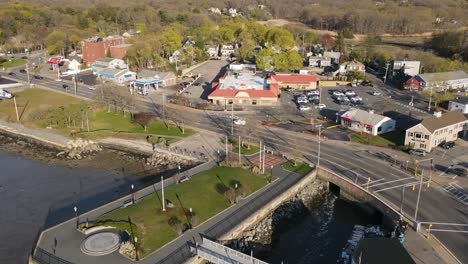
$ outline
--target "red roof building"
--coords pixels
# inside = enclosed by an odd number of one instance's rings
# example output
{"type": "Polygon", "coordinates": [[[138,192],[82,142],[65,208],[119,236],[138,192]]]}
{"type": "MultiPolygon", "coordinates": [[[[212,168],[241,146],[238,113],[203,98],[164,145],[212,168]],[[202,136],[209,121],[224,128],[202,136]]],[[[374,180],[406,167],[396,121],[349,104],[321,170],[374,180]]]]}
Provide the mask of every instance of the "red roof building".
{"type": "Polygon", "coordinates": [[[318,89],[320,80],[317,76],[313,75],[288,74],[280,74],[278,75],[272,75],[271,78],[271,82],[272,84],[276,84],[281,88],[290,88],[301,89],[305,90],[318,89]]]}
{"type": "Polygon", "coordinates": [[[279,87],[277,83],[270,83],[271,79],[267,79],[263,76],[254,72],[242,71],[243,72],[227,71],[225,75],[219,79],[219,82],[212,82],[212,91],[207,98],[215,104],[220,105],[229,105],[233,104],[244,105],[275,105],[278,101],[280,93],[279,87]]]}

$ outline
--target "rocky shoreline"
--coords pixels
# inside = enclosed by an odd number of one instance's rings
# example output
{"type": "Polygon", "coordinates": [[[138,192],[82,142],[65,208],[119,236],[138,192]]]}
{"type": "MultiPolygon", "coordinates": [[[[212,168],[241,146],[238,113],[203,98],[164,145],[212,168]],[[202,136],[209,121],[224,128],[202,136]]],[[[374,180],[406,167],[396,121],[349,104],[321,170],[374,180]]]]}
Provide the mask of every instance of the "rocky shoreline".
{"type": "Polygon", "coordinates": [[[108,145],[100,145],[93,141],[78,139],[70,141],[65,148],[35,139],[0,130],[0,150],[20,156],[30,160],[53,165],[64,166],[72,168],[76,167],[109,171],[119,174],[130,174],[142,179],[148,176],[152,176],[167,171],[176,171],[179,165],[183,171],[184,170],[199,164],[198,162],[185,160],[178,156],[172,155],[165,153],[155,152],[150,154],[126,148],[124,149],[108,145]]]}
{"type": "Polygon", "coordinates": [[[279,237],[281,233],[288,229],[288,227],[300,221],[303,215],[308,213],[310,209],[314,208],[323,203],[325,195],[328,191],[324,183],[317,179],[308,185],[295,195],[294,197],[283,203],[273,212],[254,226],[244,231],[239,239],[232,240],[227,243],[228,246],[246,253],[250,254],[251,250],[254,250],[256,256],[267,255],[275,242],[279,237]]]}

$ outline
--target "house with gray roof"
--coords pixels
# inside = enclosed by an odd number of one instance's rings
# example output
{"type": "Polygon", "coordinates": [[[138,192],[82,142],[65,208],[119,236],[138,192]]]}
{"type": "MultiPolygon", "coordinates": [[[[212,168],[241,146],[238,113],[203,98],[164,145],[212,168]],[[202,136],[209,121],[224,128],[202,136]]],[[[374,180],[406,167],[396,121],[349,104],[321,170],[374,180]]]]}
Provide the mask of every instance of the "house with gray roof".
{"type": "Polygon", "coordinates": [[[353,109],[343,113],[340,117],[341,121],[341,125],[355,131],[369,134],[374,136],[385,133],[390,132],[395,130],[396,121],[388,117],[376,114],[372,111],[366,111],[359,109],[353,109]]]}
{"type": "Polygon", "coordinates": [[[468,129],[468,120],[461,111],[453,111],[443,114],[436,112],[433,117],[427,118],[420,123],[406,130],[405,141],[405,145],[416,149],[420,149],[429,152],[434,148],[444,142],[451,142],[456,140],[461,133],[465,137],[468,129]]]}
{"type": "Polygon", "coordinates": [[[423,91],[425,90],[444,91],[452,89],[468,89],[468,74],[463,71],[453,71],[451,72],[443,72],[431,73],[419,74],[408,80],[404,84],[404,88],[407,90],[423,91]]]}
{"type": "Polygon", "coordinates": [[[106,68],[104,69],[98,73],[98,77],[103,81],[110,80],[119,85],[124,85],[136,79],[136,73],[132,72],[127,69],[122,69],[106,68]]]}
{"type": "Polygon", "coordinates": [[[468,114],[468,96],[463,96],[465,97],[458,97],[454,99],[449,101],[448,110],[451,111],[462,111],[462,113],[467,114],[468,114]]]}

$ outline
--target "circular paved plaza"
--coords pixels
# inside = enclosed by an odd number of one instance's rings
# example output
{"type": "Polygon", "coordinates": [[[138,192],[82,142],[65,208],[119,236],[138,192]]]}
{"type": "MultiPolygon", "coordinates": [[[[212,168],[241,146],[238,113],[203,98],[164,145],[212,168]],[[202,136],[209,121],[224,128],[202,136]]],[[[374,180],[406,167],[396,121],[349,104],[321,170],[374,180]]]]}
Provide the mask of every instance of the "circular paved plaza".
{"type": "Polygon", "coordinates": [[[120,238],[118,234],[113,232],[101,232],[92,235],[86,238],[83,242],[81,246],[82,252],[88,255],[95,256],[100,256],[109,254],[115,251],[119,248],[120,244],[120,238]]]}

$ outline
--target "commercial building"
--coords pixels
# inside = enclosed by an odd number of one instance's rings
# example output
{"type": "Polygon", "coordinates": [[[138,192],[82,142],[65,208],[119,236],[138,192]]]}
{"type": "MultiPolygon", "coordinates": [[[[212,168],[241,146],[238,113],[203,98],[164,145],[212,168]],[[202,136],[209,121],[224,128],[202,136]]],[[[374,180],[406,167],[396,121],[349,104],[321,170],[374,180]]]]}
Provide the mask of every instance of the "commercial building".
{"type": "Polygon", "coordinates": [[[103,70],[108,68],[115,69],[126,69],[129,67],[128,66],[124,61],[120,59],[108,58],[100,58],[93,64],[92,69],[93,74],[97,74],[103,70]]]}
{"type": "Polygon", "coordinates": [[[440,91],[445,91],[451,89],[468,89],[468,74],[463,71],[454,71],[452,72],[444,72],[434,73],[420,74],[415,76],[408,80],[404,84],[404,90],[418,91],[431,90],[439,92],[440,91]]]}
{"type": "Polygon", "coordinates": [[[244,65],[239,64],[235,65],[231,65],[229,70],[216,82],[212,82],[212,91],[208,96],[208,98],[213,104],[226,106],[234,104],[239,105],[275,105],[278,101],[279,94],[280,94],[279,86],[276,82],[271,84],[269,79],[266,79],[267,76],[261,73],[257,73],[254,65],[244,65]]]}
{"type": "Polygon", "coordinates": [[[439,111],[433,117],[427,118],[420,123],[406,130],[405,141],[405,145],[416,149],[420,149],[429,152],[434,148],[444,142],[448,142],[455,141],[459,135],[466,136],[466,132],[468,129],[468,121],[464,114],[460,111],[452,111],[442,115],[439,111]]]}
{"type": "Polygon", "coordinates": [[[104,81],[108,80],[112,81],[117,84],[122,86],[128,84],[136,79],[136,73],[132,72],[127,69],[120,69],[108,68],[99,72],[98,75],[99,78],[104,81]]]}
{"type": "Polygon", "coordinates": [[[131,82],[131,87],[138,93],[143,95],[147,95],[150,89],[158,90],[162,85],[162,87],[174,85],[176,84],[176,75],[172,72],[159,72],[147,70],[142,70],[136,74],[137,79],[131,82]]]}
{"type": "Polygon", "coordinates": [[[420,72],[420,68],[421,64],[420,61],[406,60],[393,60],[391,64],[390,63],[389,75],[390,73],[392,77],[400,73],[410,76],[414,76],[419,74],[420,72]]]}
{"type": "Polygon", "coordinates": [[[272,75],[270,79],[270,83],[278,85],[279,88],[292,88],[304,90],[308,90],[317,89],[319,86],[320,79],[315,75],[293,74],[279,74],[275,75],[272,75]]]}
{"type": "Polygon", "coordinates": [[[128,51],[128,49],[133,45],[129,44],[121,44],[119,45],[111,46],[109,49],[111,57],[114,58],[123,60],[125,57],[128,51]]]}
{"type": "Polygon", "coordinates": [[[466,97],[459,97],[455,99],[449,101],[448,110],[451,111],[462,111],[462,113],[467,114],[468,114],[468,97],[464,96],[466,97]]]}
{"type": "Polygon", "coordinates": [[[89,66],[94,63],[98,59],[106,57],[110,47],[124,44],[124,38],[119,36],[115,37],[110,36],[106,38],[96,37],[84,40],[81,42],[81,46],[83,55],[83,65],[89,66]]]}
{"type": "Polygon", "coordinates": [[[374,136],[393,131],[395,130],[396,121],[388,117],[376,114],[372,111],[366,111],[358,109],[354,109],[343,113],[340,117],[341,125],[355,131],[369,134],[374,136]]]}

